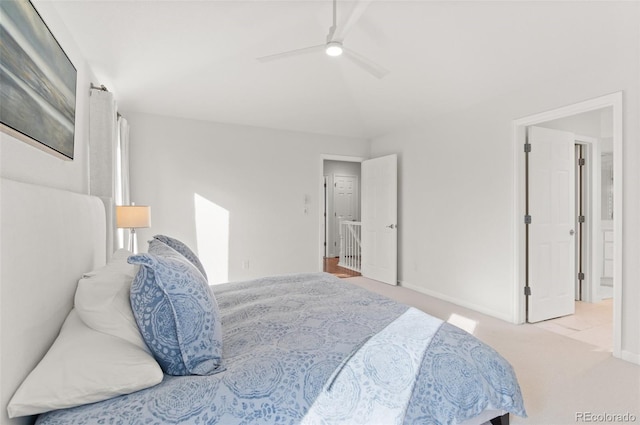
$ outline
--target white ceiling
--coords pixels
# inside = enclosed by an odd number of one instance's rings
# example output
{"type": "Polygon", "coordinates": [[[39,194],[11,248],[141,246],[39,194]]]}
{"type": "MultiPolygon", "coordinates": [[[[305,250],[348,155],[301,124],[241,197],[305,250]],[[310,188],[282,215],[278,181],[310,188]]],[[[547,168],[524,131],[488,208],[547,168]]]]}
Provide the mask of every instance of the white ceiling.
{"type": "MultiPolygon", "coordinates": [[[[320,52],[264,63],[256,61],[258,57],[323,43],[332,21],[331,1],[212,0],[136,1],[69,1],[53,0],[54,7],[75,39],[99,80],[115,93],[121,110],[142,112],[220,122],[335,135],[372,138],[441,114],[467,107],[527,85],[540,83],[560,73],[569,74],[589,66],[591,60],[607,60],[606,52],[615,50],[607,21],[615,2],[485,1],[373,1],[347,35],[344,44],[388,69],[391,73],[379,80],[343,58],[331,58],[320,52]]],[[[345,20],[356,3],[338,1],[338,26],[345,20]]]]}

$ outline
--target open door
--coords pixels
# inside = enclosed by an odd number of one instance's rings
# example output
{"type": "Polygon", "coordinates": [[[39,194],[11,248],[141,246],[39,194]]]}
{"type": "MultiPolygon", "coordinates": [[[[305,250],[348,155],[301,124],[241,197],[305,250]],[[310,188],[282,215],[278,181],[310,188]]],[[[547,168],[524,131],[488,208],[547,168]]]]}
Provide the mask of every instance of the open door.
{"type": "Polygon", "coordinates": [[[573,133],[539,127],[528,127],[528,134],[528,174],[527,178],[528,192],[528,227],[528,285],[529,293],[527,307],[528,322],[536,322],[574,313],[575,251],[575,161],[574,148],[575,138],[573,133]]]}
{"type": "Polygon", "coordinates": [[[361,176],[362,180],[361,195],[362,251],[362,275],[366,277],[392,285],[397,285],[397,154],[367,160],[362,162],[361,176]]]}

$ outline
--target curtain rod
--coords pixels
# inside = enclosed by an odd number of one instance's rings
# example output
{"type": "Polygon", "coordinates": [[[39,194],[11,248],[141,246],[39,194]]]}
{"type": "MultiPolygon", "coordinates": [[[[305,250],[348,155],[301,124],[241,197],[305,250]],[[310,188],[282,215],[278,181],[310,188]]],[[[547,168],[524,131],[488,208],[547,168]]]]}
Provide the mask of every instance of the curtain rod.
{"type": "Polygon", "coordinates": [[[103,85],[97,86],[92,83],[91,82],[90,88],[93,89],[104,91],[108,92],[109,90],[103,85]]]}
{"type": "MultiPolygon", "coordinates": [[[[90,89],[100,90],[102,91],[109,92],[109,90],[103,85],[97,86],[92,83],[90,85],[90,89]]],[[[118,112],[116,112],[118,118],[122,117],[122,115],[118,112]]]]}

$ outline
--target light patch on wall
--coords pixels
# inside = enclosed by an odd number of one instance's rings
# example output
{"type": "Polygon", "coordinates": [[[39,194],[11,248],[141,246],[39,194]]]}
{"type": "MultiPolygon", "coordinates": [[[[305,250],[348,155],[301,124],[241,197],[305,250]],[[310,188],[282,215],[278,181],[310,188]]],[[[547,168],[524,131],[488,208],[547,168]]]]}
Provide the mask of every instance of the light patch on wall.
{"type": "Polygon", "coordinates": [[[447,321],[449,323],[464,330],[473,335],[478,322],[469,318],[452,313],[447,321]]]}
{"type": "Polygon", "coordinates": [[[196,231],[198,251],[198,256],[207,274],[208,280],[210,284],[224,283],[228,281],[229,271],[229,211],[200,195],[196,193],[194,196],[196,231]]]}

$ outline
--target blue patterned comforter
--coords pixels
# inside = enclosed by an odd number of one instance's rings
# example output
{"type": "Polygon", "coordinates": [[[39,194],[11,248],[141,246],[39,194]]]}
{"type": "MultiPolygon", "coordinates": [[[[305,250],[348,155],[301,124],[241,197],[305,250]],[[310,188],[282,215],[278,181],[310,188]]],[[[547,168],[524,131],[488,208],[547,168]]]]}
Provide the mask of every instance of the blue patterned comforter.
{"type": "Polygon", "coordinates": [[[46,413],[38,418],[36,425],[83,424],[223,424],[444,424],[457,423],[477,415],[486,409],[501,409],[521,416],[525,414],[520,390],[511,366],[495,351],[464,331],[421,312],[323,273],[282,276],[215,286],[214,291],[220,308],[224,335],[223,350],[224,371],[210,376],[165,377],[158,386],[97,403],[46,413]]]}

